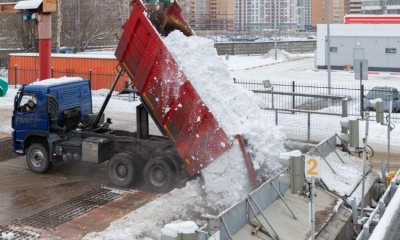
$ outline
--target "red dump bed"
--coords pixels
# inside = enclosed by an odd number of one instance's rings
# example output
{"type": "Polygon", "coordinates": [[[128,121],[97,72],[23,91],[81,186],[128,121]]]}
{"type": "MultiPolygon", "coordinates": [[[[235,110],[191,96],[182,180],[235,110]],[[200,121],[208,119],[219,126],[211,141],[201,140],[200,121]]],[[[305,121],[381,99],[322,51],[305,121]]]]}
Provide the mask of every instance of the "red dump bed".
{"type": "Polygon", "coordinates": [[[186,77],[164,44],[158,33],[145,15],[145,8],[139,0],[133,3],[133,8],[130,18],[124,26],[124,31],[117,48],[115,54],[122,68],[132,79],[142,98],[152,112],[155,118],[167,135],[186,164],[188,173],[192,176],[230,148],[231,144],[225,133],[219,126],[216,120],[186,77]]]}

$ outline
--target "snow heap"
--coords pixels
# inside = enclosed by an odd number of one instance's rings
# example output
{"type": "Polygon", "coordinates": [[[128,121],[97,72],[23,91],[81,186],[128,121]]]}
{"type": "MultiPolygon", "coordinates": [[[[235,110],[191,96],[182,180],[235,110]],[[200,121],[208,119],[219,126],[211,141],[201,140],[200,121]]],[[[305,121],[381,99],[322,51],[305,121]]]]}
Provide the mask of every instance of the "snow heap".
{"type": "MultiPolygon", "coordinates": [[[[277,59],[282,61],[295,60],[301,58],[305,57],[303,56],[295,55],[287,52],[284,50],[277,49],[277,59]]],[[[264,54],[261,58],[265,59],[270,58],[274,58],[275,56],[275,49],[271,49],[268,53],[264,54]]]]}
{"type": "Polygon", "coordinates": [[[186,221],[184,222],[174,223],[166,224],[162,229],[161,231],[162,235],[168,236],[173,238],[177,238],[179,232],[180,233],[184,233],[186,234],[195,233],[195,232],[198,228],[197,224],[195,222],[191,221],[186,221]]]}
{"type": "Polygon", "coordinates": [[[252,190],[244,160],[238,142],[234,136],[241,133],[247,143],[247,150],[252,157],[254,169],[258,172],[258,180],[263,180],[271,177],[277,173],[281,167],[278,161],[279,153],[284,151],[284,136],[273,123],[266,116],[260,108],[265,103],[260,99],[256,98],[254,94],[233,83],[226,63],[218,56],[213,41],[195,36],[187,37],[177,30],[165,37],[164,42],[182,71],[186,76],[227,135],[233,143],[232,148],[223,154],[201,172],[204,179],[204,188],[209,199],[219,206],[229,206],[244,197],[252,190]]]}
{"type": "Polygon", "coordinates": [[[2,232],[2,234],[1,238],[4,239],[9,240],[14,239],[15,236],[14,233],[10,232],[8,233],[2,232]]]}

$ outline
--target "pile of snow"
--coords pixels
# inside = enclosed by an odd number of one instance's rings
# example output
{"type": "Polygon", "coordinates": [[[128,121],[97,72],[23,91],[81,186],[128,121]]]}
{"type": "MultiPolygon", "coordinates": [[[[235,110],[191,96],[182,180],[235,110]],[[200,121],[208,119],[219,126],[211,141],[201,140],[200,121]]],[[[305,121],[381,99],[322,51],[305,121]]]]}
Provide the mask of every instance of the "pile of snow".
{"type": "Polygon", "coordinates": [[[162,230],[161,231],[162,235],[167,236],[174,238],[177,238],[179,232],[180,233],[184,233],[186,234],[195,233],[195,232],[198,228],[197,224],[195,222],[191,221],[184,221],[186,222],[182,222],[166,224],[162,230]]]}
{"type": "Polygon", "coordinates": [[[263,101],[250,92],[232,82],[226,62],[219,57],[212,41],[197,36],[187,37],[178,31],[174,31],[163,41],[180,67],[180,70],[184,73],[213,115],[232,142],[232,148],[219,157],[203,170],[204,186],[207,196],[219,206],[229,206],[244,197],[252,190],[244,160],[238,143],[234,135],[241,134],[247,142],[247,151],[251,154],[254,168],[257,172],[259,181],[273,177],[282,167],[277,161],[280,152],[284,151],[284,137],[272,121],[267,119],[260,107],[264,105],[263,101]]]}
{"type": "MultiPolygon", "coordinates": [[[[289,53],[284,50],[277,49],[277,60],[286,61],[292,60],[296,60],[302,58],[304,58],[304,55],[298,55],[289,53]]],[[[275,49],[271,49],[269,52],[261,57],[262,58],[264,59],[275,58],[275,49]]]]}
{"type": "MultiPolygon", "coordinates": [[[[278,49],[277,50],[277,58],[280,60],[286,61],[291,59],[289,55],[288,55],[286,51],[278,49]]],[[[267,59],[268,58],[274,58],[275,56],[275,49],[271,49],[268,53],[262,56],[261,58],[267,59]]]]}
{"type": "Polygon", "coordinates": [[[2,234],[1,238],[4,239],[9,240],[14,239],[15,236],[14,233],[10,232],[8,233],[2,232],[2,234]]]}
{"type": "MultiPolygon", "coordinates": [[[[336,192],[340,196],[350,196],[362,179],[363,169],[364,164],[362,159],[356,157],[344,152],[340,151],[336,151],[336,153],[332,152],[325,158],[329,163],[329,164],[336,173],[334,173],[326,163],[326,162],[321,159],[322,163],[321,168],[321,177],[326,186],[332,191],[336,192]],[[337,153],[344,162],[344,165],[336,154],[337,153]]],[[[371,166],[367,165],[366,168],[366,173],[371,172],[371,166]]]]}

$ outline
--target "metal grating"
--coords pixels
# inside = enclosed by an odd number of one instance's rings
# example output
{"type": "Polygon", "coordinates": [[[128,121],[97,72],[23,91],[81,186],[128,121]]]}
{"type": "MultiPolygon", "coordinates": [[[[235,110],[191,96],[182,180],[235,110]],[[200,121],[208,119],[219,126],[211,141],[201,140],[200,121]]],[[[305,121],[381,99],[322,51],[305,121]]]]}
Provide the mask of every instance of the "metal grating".
{"type": "Polygon", "coordinates": [[[12,228],[5,227],[1,227],[0,225],[0,238],[10,239],[17,240],[33,240],[38,238],[40,237],[36,234],[34,235],[27,233],[11,229],[12,228]]]}
{"type": "Polygon", "coordinates": [[[31,216],[14,223],[15,224],[21,224],[36,228],[38,229],[49,230],[56,228],[58,226],[78,217],[90,211],[114,200],[120,197],[122,195],[120,193],[116,193],[109,189],[100,188],[76,197],[69,200],[65,202],[55,206],[31,216]]]}

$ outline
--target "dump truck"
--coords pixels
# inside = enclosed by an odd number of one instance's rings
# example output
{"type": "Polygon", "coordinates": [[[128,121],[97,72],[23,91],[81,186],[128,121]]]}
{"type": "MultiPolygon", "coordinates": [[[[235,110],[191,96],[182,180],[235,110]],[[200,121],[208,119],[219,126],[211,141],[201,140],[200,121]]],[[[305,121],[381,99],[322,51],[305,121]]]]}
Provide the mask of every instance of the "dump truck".
{"type": "Polygon", "coordinates": [[[161,8],[161,14],[159,8],[150,8],[157,13],[150,18],[142,1],[131,1],[132,12],[123,29],[115,55],[118,61],[118,73],[110,90],[99,112],[92,114],[92,105],[90,81],[77,78],[50,79],[21,86],[15,97],[12,121],[12,143],[14,152],[21,155],[26,155],[27,164],[32,171],[38,173],[48,172],[55,164],[64,160],[98,163],[108,161],[107,170],[110,181],[118,187],[127,187],[142,178],[151,191],[166,192],[175,187],[183,186],[186,181],[197,174],[213,160],[217,158],[231,147],[231,142],[190,82],[186,77],[162,41],[161,35],[166,35],[173,29],[179,29],[189,36],[194,34],[181,15],[181,8],[176,1],[168,4],[168,8],[161,8]],[[111,119],[105,118],[104,111],[121,74],[127,74],[132,80],[132,86],[128,87],[125,92],[134,92],[140,96],[141,103],[136,109],[137,130],[133,132],[111,129],[111,119]],[[149,135],[149,119],[152,119],[161,132],[161,136],[149,135]],[[36,105],[33,111],[25,106],[31,100],[36,105]],[[164,16],[161,21],[159,16],[164,16]]]}

